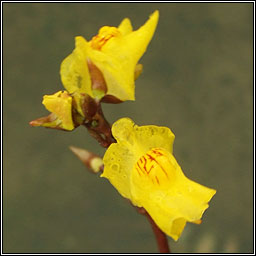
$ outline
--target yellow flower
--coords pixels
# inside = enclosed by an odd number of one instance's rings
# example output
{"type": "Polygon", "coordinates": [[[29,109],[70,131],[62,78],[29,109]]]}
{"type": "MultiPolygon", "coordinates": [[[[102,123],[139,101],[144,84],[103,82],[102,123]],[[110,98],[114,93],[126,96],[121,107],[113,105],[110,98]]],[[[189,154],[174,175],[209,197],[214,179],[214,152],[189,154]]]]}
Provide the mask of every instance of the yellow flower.
{"type": "Polygon", "coordinates": [[[122,118],[113,124],[112,128],[112,132],[117,142],[110,145],[103,158],[104,167],[104,171],[101,176],[107,178],[123,197],[130,199],[135,206],[144,207],[151,216],[160,229],[175,240],[178,240],[187,222],[192,222],[197,224],[201,223],[201,218],[204,212],[209,207],[208,203],[216,192],[214,189],[208,188],[190,180],[184,175],[180,167],[172,153],[172,149],[175,136],[169,128],[150,125],[140,127],[134,124],[132,120],[127,118],[122,118]]]}
{"type": "Polygon", "coordinates": [[[52,112],[49,116],[40,118],[30,122],[31,126],[43,126],[45,127],[61,129],[69,131],[75,129],[72,117],[72,97],[65,91],[60,91],[52,95],[45,95],[43,98],[43,102],[41,102],[45,105],[46,109],[52,112]]]}
{"type": "Polygon", "coordinates": [[[141,65],[137,66],[137,63],[145,51],[154,33],[158,20],[159,12],[155,11],[146,23],[137,30],[133,31],[131,23],[128,18],[124,19],[118,27],[113,27],[105,26],[100,29],[98,35],[94,36],[88,43],[82,36],[75,37],[75,50],[67,57],[63,61],[60,69],[61,79],[64,86],[69,93],[86,93],[95,98],[100,99],[106,95],[114,97],[122,101],[135,99],[134,92],[135,86],[133,82],[142,69],[141,65]],[[99,70],[95,76],[95,67],[99,70]],[[101,75],[103,75],[103,82],[102,79],[101,75]]]}

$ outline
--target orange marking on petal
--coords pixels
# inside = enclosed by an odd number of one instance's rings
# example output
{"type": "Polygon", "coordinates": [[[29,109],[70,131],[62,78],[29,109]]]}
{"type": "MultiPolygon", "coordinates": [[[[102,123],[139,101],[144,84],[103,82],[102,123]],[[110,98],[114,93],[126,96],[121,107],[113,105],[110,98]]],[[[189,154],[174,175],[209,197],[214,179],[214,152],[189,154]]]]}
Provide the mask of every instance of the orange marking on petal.
{"type": "Polygon", "coordinates": [[[139,176],[141,176],[139,168],[136,167],[137,173],[138,171],[139,176]]]}
{"type": "Polygon", "coordinates": [[[163,156],[163,154],[155,149],[151,151],[153,152],[158,156],[163,156]]]}
{"type": "Polygon", "coordinates": [[[97,50],[101,50],[101,49],[111,38],[120,36],[120,30],[119,32],[118,28],[113,27],[110,27],[104,26],[106,27],[101,28],[98,35],[94,36],[90,42],[91,42],[91,46],[92,48],[97,50]]]}
{"type": "MultiPolygon", "coordinates": [[[[168,179],[169,177],[167,173],[163,167],[156,159],[156,157],[155,159],[152,155],[148,154],[147,155],[149,158],[154,160],[160,167],[165,174],[168,179]]],[[[163,154],[162,153],[155,150],[152,150],[152,152],[153,152],[158,156],[163,156],[163,154]]]]}
{"type": "Polygon", "coordinates": [[[164,168],[163,168],[161,164],[158,163],[162,170],[165,174],[168,179],[169,179],[169,177],[167,173],[164,168]]]}
{"type": "MultiPolygon", "coordinates": [[[[137,165],[139,169],[140,169],[142,173],[145,173],[145,171],[141,166],[138,161],[137,164],[137,165]]],[[[147,172],[146,170],[146,174],[149,174],[147,172]]]]}
{"type": "Polygon", "coordinates": [[[146,154],[152,162],[153,160],[154,162],[155,158],[149,154],[146,154]]]}
{"type": "Polygon", "coordinates": [[[146,160],[145,156],[143,156],[144,162],[145,160],[143,168],[144,168],[144,169],[147,173],[148,175],[150,171],[147,170],[147,165],[146,167],[147,163],[147,158],[146,160]]]}
{"type": "Polygon", "coordinates": [[[154,169],[154,165],[152,165],[149,170],[148,172],[149,174],[152,169],[153,167],[154,169]]]}
{"type": "Polygon", "coordinates": [[[144,155],[140,157],[135,166],[135,167],[139,169],[141,175],[142,174],[147,174],[153,183],[153,184],[157,184],[160,185],[161,181],[161,179],[170,179],[169,175],[168,170],[165,169],[165,162],[167,160],[164,160],[166,156],[165,156],[164,152],[161,151],[161,149],[155,148],[150,151],[144,155]],[[165,177],[162,177],[161,173],[158,173],[162,171],[163,172],[165,177]]]}

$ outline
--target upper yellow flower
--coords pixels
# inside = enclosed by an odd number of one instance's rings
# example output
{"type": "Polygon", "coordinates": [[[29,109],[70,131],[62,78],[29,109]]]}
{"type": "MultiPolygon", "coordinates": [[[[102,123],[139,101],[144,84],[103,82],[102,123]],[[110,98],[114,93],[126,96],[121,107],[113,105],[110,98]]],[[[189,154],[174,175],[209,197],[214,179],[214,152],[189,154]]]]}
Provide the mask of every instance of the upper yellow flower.
{"type": "Polygon", "coordinates": [[[135,206],[144,207],[162,231],[169,235],[175,240],[179,238],[187,222],[201,223],[201,218],[204,212],[208,207],[208,203],[216,192],[214,189],[208,188],[190,180],[184,175],[180,167],[172,153],[173,142],[175,137],[169,128],[150,125],[140,127],[134,124],[132,120],[127,118],[122,118],[113,124],[112,128],[112,132],[117,142],[110,145],[103,158],[104,167],[104,171],[101,176],[107,178],[123,197],[130,199],[135,206]]]}
{"type": "Polygon", "coordinates": [[[131,23],[128,18],[124,19],[118,27],[113,27],[105,26],[100,29],[98,35],[94,36],[88,43],[82,36],[75,37],[75,49],[68,57],[64,59],[61,65],[60,71],[62,83],[69,93],[86,93],[95,98],[100,99],[105,95],[112,96],[122,101],[135,99],[134,92],[135,87],[134,82],[137,71],[136,68],[137,63],[145,51],[153,35],[158,22],[159,12],[155,11],[146,23],[137,30],[133,31],[131,23]],[[98,70],[95,75],[95,68],[98,70]],[[103,74],[103,80],[101,76],[103,74]]]}

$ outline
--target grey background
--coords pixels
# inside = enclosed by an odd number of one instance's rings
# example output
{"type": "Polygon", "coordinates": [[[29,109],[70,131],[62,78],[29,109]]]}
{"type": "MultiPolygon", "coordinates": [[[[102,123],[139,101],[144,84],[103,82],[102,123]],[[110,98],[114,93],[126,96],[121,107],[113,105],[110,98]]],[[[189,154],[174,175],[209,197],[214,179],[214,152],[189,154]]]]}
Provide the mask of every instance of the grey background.
{"type": "Polygon", "coordinates": [[[90,173],[85,168],[68,149],[69,145],[86,148],[101,155],[105,152],[88,134],[85,128],[81,127],[70,133],[41,128],[33,128],[28,125],[29,121],[48,114],[41,103],[43,94],[50,94],[63,89],[59,75],[60,62],[74,49],[74,36],[81,35],[89,40],[104,25],[117,26],[123,18],[129,17],[135,29],[141,26],[155,9],[160,10],[160,20],[154,37],[141,61],[144,66],[144,72],[136,82],[136,101],[115,105],[104,104],[103,109],[110,123],[125,115],[131,118],[139,125],[156,124],[170,127],[175,134],[174,154],[188,178],[218,190],[205,214],[201,225],[188,224],[178,242],[168,239],[173,252],[194,253],[199,252],[208,253],[233,252],[248,253],[253,251],[253,67],[253,3],[161,3],[157,4],[119,3],[3,3],[3,9],[3,147],[3,248],[5,253],[84,253],[103,252],[107,253],[158,252],[150,226],[145,218],[137,213],[116,191],[108,181],[90,173]]]}

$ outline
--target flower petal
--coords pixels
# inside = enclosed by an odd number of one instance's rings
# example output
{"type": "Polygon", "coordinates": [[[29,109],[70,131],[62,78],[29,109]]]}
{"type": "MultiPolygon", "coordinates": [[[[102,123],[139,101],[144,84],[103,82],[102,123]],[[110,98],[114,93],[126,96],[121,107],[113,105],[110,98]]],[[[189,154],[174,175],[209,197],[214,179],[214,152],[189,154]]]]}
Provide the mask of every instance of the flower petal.
{"type": "Polygon", "coordinates": [[[91,87],[91,82],[88,68],[87,64],[88,50],[88,44],[84,38],[80,36],[75,38],[75,42],[76,46],[73,52],[69,56],[65,58],[61,64],[60,72],[62,83],[69,93],[79,92],[82,93],[86,93],[92,96],[91,87]]]}
{"type": "MultiPolygon", "coordinates": [[[[74,125],[72,117],[72,97],[67,94],[69,93],[60,91],[52,95],[45,95],[43,98],[43,102],[42,102],[45,106],[47,110],[55,114],[57,117],[58,122],[60,122],[60,127],[66,130],[72,130],[74,129],[74,125]]],[[[56,122],[54,122],[54,125],[56,125],[56,122]]]]}
{"type": "Polygon", "coordinates": [[[130,19],[126,18],[120,23],[120,24],[118,28],[118,30],[123,34],[121,35],[126,35],[132,32],[133,29],[132,26],[130,19]]]}
{"type": "Polygon", "coordinates": [[[135,157],[133,154],[128,148],[121,144],[114,143],[110,145],[110,146],[106,152],[103,159],[104,167],[104,171],[101,177],[103,177],[107,178],[123,197],[130,199],[131,198],[130,187],[130,177],[131,173],[130,171],[133,167],[133,165],[135,161],[134,157],[135,157]]]}
{"type": "Polygon", "coordinates": [[[129,118],[122,118],[115,122],[112,127],[112,131],[113,135],[119,143],[124,144],[133,152],[137,155],[137,160],[149,150],[153,148],[157,147],[165,149],[170,152],[172,152],[173,144],[175,136],[169,128],[151,125],[143,126],[139,126],[135,125],[133,121],[129,118]]]}
{"type": "MultiPolygon", "coordinates": [[[[158,21],[159,16],[159,12],[155,11],[150,17],[148,21],[141,27],[137,30],[125,36],[125,44],[124,46],[127,52],[132,56],[133,60],[137,63],[146,50],[148,45],[151,40],[156,28],[158,21]]],[[[120,54],[125,50],[124,49],[120,49],[119,55],[120,54]]]]}
{"type": "Polygon", "coordinates": [[[160,149],[151,149],[147,154],[138,160],[132,172],[131,179],[131,188],[132,202],[143,206],[148,212],[162,231],[171,236],[174,240],[178,239],[187,221],[197,223],[201,218],[203,213],[208,207],[208,203],[216,192],[214,189],[211,189],[201,185],[186,178],[173,155],[168,151],[160,149]]]}
{"type": "MultiPolygon", "coordinates": [[[[90,49],[89,54],[90,59],[97,67],[102,73],[106,82],[107,86],[107,94],[114,96],[122,101],[131,100],[135,100],[134,91],[135,86],[134,84],[134,80],[135,64],[131,64],[130,57],[124,57],[122,61],[119,57],[123,56],[116,56],[112,53],[104,53],[106,52],[90,49]]],[[[113,40],[115,39],[110,39],[113,40]]]]}
{"type": "Polygon", "coordinates": [[[146,23],[137,30],[127,34],[126,36],[120,37],[115,37],[110,40],[103,46],[102,51],[107,54],[111,54],[111,55],[115,56],[121,60],[125,60],[126,57],[129,61],[133,62],[133,65],[135,65],[144,53],[146,50],[148,45],[152,38],[156,28],[158,21],[159,16],[159,12],[155,11],[150,17],[146,23]]]}
{"type": "Polygon", "coordinates": [[[176,183],[175,187],[171,187],[169,191],[151,190],[148,198],[144,197],[141,202],[143,206],[148,212],[162,231],[171,236],[174,240],[178,240],[184,228],[187,221],[196,223],[196,221],[200,220],[205,210],[209,207],[208,203],[213,196],[216,192],[215,190],[205,187],[192,181],[188,180],[189,181],[181,181],[176,183]],[[195,191],[190,194],[188,188],[192,189],[195,191]],[[175,192],[172,190],[176,190],[175,192]]]}

